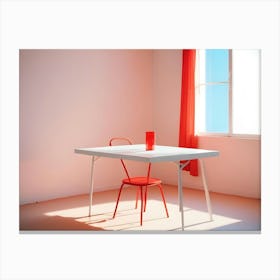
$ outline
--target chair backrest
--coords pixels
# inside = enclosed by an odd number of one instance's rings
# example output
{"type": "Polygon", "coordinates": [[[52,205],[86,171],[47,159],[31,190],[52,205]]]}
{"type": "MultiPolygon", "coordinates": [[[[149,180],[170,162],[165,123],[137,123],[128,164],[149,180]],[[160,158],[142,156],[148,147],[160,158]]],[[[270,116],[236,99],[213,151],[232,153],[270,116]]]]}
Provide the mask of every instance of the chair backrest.
{"type": "MultiPolygon", "coordinates": [[[[128,145],[126,144],[132,145],[132,143],[128,138],[122,137],[114,137],[116,138],[111,138],[109,142],[109,145],[112,146],[116,145],[116,143],[118,144],[122,143],[122,145],[128,145]]],[[[128,179],[130,180],[130,177],[126,166],[123,160],[121,158],[121,162],[128,179]]]]}
{"type": "Polygon", "coordinates": [[[114,137],[116,138],[111,138],[109,142],[110,147],[111,146],[116,145],[116,142],[120,143],[124,143],[132,145],[132,141],[131,143],[130,139],[123,137],[114,137]]]}

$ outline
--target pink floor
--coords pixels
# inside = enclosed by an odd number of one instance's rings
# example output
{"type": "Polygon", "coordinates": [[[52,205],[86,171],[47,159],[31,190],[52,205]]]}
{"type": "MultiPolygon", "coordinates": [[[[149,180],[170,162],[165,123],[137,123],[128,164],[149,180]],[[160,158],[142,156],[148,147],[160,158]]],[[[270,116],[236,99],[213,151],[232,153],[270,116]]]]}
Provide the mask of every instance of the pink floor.
{"type": "MultiPolygon", "coordinates": [[[[112,219],[118,190],[113,190],[96,193],[94,193],[93,199],[92,216],[88,217],[88,207],[89,199],[87,194],[24,205],[20,206],[20,231],[55,231],[59,230],[68,231],[138,231],[160,231],[164,232],[177,231],[181,231],[181,216],[178,209],[177,198],[177,187],[164,185],[164,190],[169,214],[169,218],[166,217],[159,190],[156,188],[151,189],[148,194],[147,209],[143,216],[143,225],[140,227],[140,209],[135,209],[135,188],[127,188],[123,190],[116,217],[112,219]]],[[[261,204],[260,200],[240,197],[215,193],[210,193],[213,211],[213,221],[209,220],[205,199],[203,191],[184,188],[184,213],[185,231],[198,232],[210,231],[259,232],[261,229],[261,204]]]]}

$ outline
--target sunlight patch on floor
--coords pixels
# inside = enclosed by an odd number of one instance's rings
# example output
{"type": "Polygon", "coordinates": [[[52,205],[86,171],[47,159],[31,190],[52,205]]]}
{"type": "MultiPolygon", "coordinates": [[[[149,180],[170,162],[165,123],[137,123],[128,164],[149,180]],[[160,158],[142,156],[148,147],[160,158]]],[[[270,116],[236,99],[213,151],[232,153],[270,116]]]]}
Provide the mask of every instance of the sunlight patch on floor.
{"type": "MultiPolygon", "coordinates": [[[[113,231],[124,230],[140,231],[145,230],[163,230],[167,231],[174,230],[181,230],[181,215],[177,205],[168,204],[169,218],[166,217],[162,201],[152,200],[148,200],[146,212],[143,213],[143,225],[140,227],[140,202],[138,205],[138,209],[135,209],[135,200],[128,200],[120,202],[116,216],[114,219],[112,218],[115,206],[115,202],[93,205],[92,210],[92,216],[90,217],[84,214],[88,212],[88,206],[65,209],[46,213],[44,214],[48,216],[58,216],[66,218],[72,218],[76,221],[94,227],[98,226],[107,230],[115,230],[113,231]]],[[[184,214],[185,230],[212,230],[218,227],[224,226],[240,222],[239,220],[219,215],[213,215],[213,221],[210,221],[208,212],[188,208],[184,206],[184,214]]]]}

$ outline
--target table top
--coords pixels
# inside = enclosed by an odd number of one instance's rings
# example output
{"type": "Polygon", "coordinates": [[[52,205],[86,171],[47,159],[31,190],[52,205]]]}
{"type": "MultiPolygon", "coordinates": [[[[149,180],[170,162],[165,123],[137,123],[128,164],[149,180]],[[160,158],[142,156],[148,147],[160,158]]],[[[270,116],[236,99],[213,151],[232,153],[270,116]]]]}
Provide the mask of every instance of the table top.
{"type": "Polygon", "coordinates": [[[154,150],[146,151],[146,144],[137,144],[135,145],[131,145],[109,146],[104,147],[84,148],[79,148],[75,149],[75,153],[76,153],[94,156],[116,158],[131,160],[147,162],[154,162],[173,161],[188,160],[202,158],[218,156],[220,152],[212,150],[197,149],[168,146],[163,146],[155,145],[154,150]]]}

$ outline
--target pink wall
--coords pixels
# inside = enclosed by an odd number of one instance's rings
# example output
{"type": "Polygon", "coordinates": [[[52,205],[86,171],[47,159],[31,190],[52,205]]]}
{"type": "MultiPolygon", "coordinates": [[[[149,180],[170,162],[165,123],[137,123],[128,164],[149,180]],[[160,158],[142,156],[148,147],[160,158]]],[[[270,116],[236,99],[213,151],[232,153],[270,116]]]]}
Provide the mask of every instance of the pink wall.
{"type": "MultiPolygon", "coordinates": [[[[260,139],[248,139],[232,137],[205,137],[199,137],[199,148],[219,150],[220,156],[216,158],[205,159],[206,175],[210,191],[232,194],[249,197],[260,198],[261,193],[260,172],[260,139]]],[[[157,134],[157,143],[164,145],[178,145],[179,113],[180,108],[181,64],[181,50],[166,50],[164,51],[154,51],[154,63],[153,67],[154,83],[154,119],[154,124],[157,134]]],[[[177,166],[171,163],[155,164],[154,169],[155,174],[161,178],[167,184],[177,184],[177,166]]],[[[184,172],[183,179],[183,185],[195,188],[202,188],[202,184],[201,177],[193,177],[184,172]]]]}
{"type": "MultiPolygon", "coordinates": [[[[89,192],[90,158],[73,152],[75,147],[100,146],[105,145],[111,136],[122,135],[129,137],[136,143],[144,142],[144,131],[152,129],[156,130],[157,144],[168,145],[178,145],[181,74],[181,50],[176,50],[63,50],[20,50],[20,204],[89,192]]],[[[213,191],[252,197],[260,197],[260,141],[235,138],[200,137],[199,142],[201,148],[216,149],[221,153],[219,158],[205,159],[209,188],[213,191]]],[[[96,190],[116,187],[122,176],[121,166],[113,159],[101,159],[95,167],[95,182],[96,190]]],[[[153,175],[159,177],[167,184],[177,184],[177,172],[176,165],[171,163],[162,163],[153,165],[153,175]]],[[[183,185],[201,189],[201,178],[192,177],[184,172],[183,185]]],[[[132,162],[134,170],[142,170],[142,166],[132,162]]]]}
{"type": "MultiPolygon", "coordinates": [[[[152,115],[150,98],[152,94],[152,51],[144,50],[111,51],[93,50],[20,50],[20,202],[24,203],[89,192],[90,157],[74,154],[73,150],[77,147],[96,146],[106,145],[110,136],[123,135],[129,137],[136,142],[143,142],[145,131],[151,129],[149,125],[152,115]]],[[[116,185],[122,174],[115,162],[105,159],[96,164],[95,182],[99,189],[116,185]]]]}

